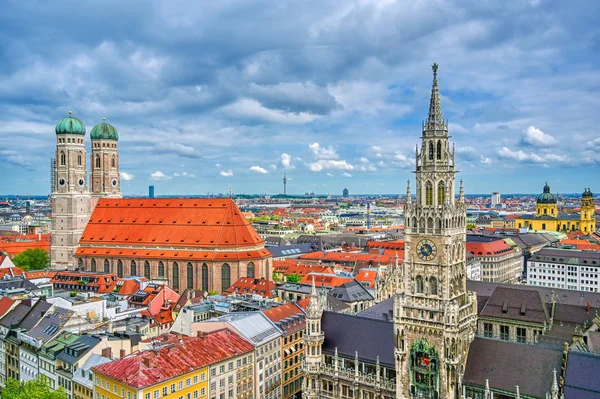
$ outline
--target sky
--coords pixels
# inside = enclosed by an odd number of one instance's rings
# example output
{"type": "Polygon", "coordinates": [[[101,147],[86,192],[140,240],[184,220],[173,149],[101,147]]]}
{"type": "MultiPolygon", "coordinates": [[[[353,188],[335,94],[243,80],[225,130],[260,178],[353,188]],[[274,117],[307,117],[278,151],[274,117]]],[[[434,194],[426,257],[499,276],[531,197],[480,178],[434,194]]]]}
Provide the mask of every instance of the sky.
{"type": "Polygon", "coordinates": [[[86,124],[89,157],[89,130],[104,118],[118,129],[122,193],[129,195],[146,195],[148,185],[155,185],[157,195],[201,195],[212,193],[281,193],[284,166],[288,177],[288,193],[340,194],[345,186],[353,193],[404,193],[414,167],[415,146],[419,141],[422,120],[426,120],[432,79],[431,64],[437,61],[442,106],[457,153],[459,169],[467,193],[539,193],[547,180],[554,193],[580,193],[587,187],[599,192],[600,110],[600,9],[594,0],[348,0],[98,1],[3,1],[0,25],[0,194],[49,194],[50,159],[55,152],[55,123],[70,112],[86,124]]]}

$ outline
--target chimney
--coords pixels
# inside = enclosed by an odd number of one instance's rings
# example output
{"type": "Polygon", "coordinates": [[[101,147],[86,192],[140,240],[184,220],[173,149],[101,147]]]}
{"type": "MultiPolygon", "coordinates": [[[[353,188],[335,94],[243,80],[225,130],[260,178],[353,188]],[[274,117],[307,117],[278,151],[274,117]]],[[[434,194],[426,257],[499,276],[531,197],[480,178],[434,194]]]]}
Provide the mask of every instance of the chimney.
{"type": "Polygon", "coordinates": [[[198,331],[197,333],[197,337],[201,338],[205,338],[208,335],[207,332],[203,331],[198,331]]]}
{"type": "Polygon", "coordinates": [[[120,353],[119,354],[120,358],[124,358],[126,356],[126,352],[125,349],[120,349],[120,353]]]}
{"type": "Polygon", "coordinates": [[[107,358],[112,359],[112,348],[108,347],[107,348],[103,348],[101,353],[103,357],[107,358]]]}
{"type": "Polygon", "coordinates": [[[143,357],[143,362],[144,366],[146,366],[148,368],[152,367],[151,366],[151,361],[150,357],[145,357],[144,359],[143,357]]]}

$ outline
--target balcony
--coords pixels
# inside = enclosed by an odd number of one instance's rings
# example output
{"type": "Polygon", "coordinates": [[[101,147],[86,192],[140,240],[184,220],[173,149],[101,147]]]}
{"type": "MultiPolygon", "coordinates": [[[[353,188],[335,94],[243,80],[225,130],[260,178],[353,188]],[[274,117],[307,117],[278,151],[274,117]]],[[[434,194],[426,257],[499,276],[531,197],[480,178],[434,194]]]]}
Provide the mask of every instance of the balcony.
{"type": "MultiPolygon", "coordinates": [[[[396,383],[395,379],[389,379],[381,377],[378,383],[376,376],[372,374],[367,374],[359,372],[358,375],[358,382],[363,385],[367,385],[373,388],[380,388],[381,390],[385,390],[395,392],[396,387],[396,383]]],[[[353,383],[355,379],[355,371],[352,369],[339,369],[336,372],[334,366],[325,365],[314,371],[328,376],[332,378],[336,377],[347,380],[351,383],[353,383]]]]}

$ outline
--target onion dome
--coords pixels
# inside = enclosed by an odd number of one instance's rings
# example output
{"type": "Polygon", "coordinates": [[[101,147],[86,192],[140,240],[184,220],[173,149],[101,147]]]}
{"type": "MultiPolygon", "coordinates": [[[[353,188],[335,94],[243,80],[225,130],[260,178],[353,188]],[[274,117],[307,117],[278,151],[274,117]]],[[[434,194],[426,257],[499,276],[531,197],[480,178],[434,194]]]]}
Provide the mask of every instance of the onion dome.
{"type": "Polygon", "coordinates": [[[552,194],[550,192],[550,188],[548,184],[546,183],[543,190],[543,193],[538,196],[537,199],[537,203],[540,204],[556,204],[557,202],[556,197],[552,194]]]}
{"type": "Polygon", "coordinates": [[[72,112],[69,110],[69,116],[61,119],[57,123],[55,129],[56,134],[72,134],[85,135],[86,129],[84,123],[78,119],[72,116],[72,112]]]}
{"type": "Polygon", "coordinates": [[[586,188],[583,194],[582,193],[582,198],[593,198],[593,194],[589,188],[586,188]]]}
{"type": "Polygon", "coordinates": [[[106,123],[106,118],[103,118],[103,122],[93,127],[91,131],[90,136],[92,140],[100,139],[105,140],[118,140],[118,132],[116,128],[110,124],[106,123]]]}

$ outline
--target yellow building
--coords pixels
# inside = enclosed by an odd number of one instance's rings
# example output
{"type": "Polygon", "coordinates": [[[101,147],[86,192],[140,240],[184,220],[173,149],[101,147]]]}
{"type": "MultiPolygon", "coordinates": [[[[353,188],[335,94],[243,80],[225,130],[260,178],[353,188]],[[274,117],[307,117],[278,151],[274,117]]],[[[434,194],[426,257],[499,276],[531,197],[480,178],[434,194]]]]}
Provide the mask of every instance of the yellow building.
{"type": "Polygon", "coordinates": [[[252,345],[228,329],[223,329],[197,337],[189,337],[167,334],[158,337],[152,341],[154,349],[141,352],[94,368],[96,399],[208,399],[209,375],[209,366],[252,353],[254,349],[252,345]]]}
{"type": "Polygon", "coordinates": [[[547,183],[544,187],[543,193],[538,196],[536,204],[536,213],[532,215],[523,215],[515,220],[516,228],[527,228],[531,230],[556,231],[569,232],[580,231],[586,234],[592,234],[595,230],[595,209],[593,193],[588,188],[583,192],[581,203],[581,210],[579,214],[569,214],[559,213],[557,199],[550,191],[550,188],[547,183]]]}

